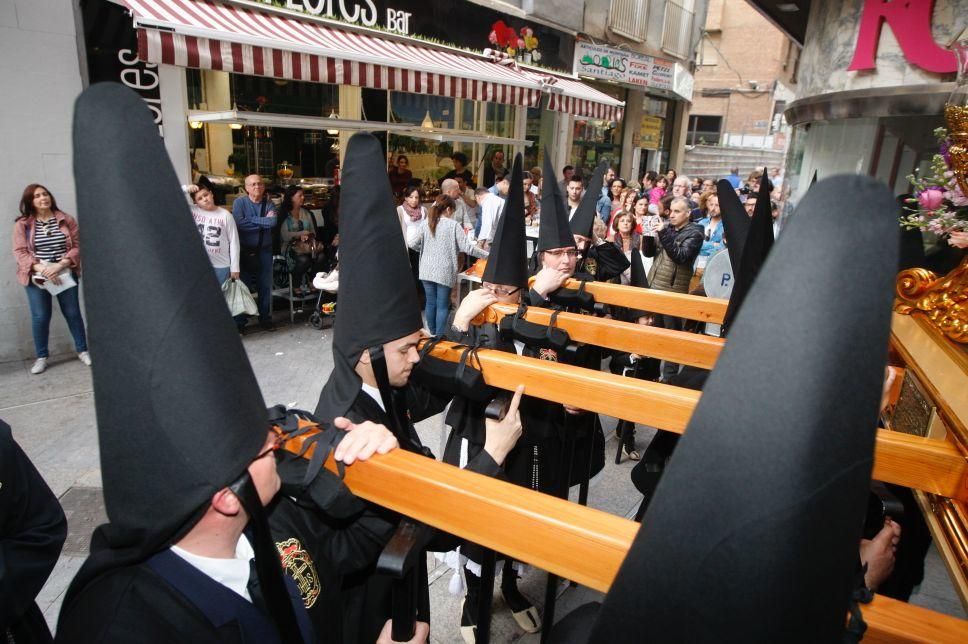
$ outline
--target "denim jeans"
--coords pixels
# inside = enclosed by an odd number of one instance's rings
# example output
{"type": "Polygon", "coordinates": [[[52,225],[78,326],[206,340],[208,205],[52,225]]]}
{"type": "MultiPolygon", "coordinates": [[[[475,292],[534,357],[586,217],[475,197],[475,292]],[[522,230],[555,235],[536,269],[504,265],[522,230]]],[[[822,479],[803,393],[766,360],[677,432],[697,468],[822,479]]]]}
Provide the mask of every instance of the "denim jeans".
{"type": "Polygon", "coordinates": [[[421,280],[423,285],[426,297],[425,314],[430,332],[434,335],[444,332],[449,311],[451,288],[439,284],[428,280],[421,280]]]}
{"type": "MultiPolygon", "coordinates": [[[[250,249],[243,248],[240,268],[241,278],[243,282],[251,291],[256,290],[258,294],[257,304],[260,323],[272,320],[271,319],[273,264],[271,247],[265,247],[258,250],[254,257],[249,257],[247,253],[250,249]]],[[[248,318],[245,314],[235,318],[239,326],[244,326],[248,318]]]]}
{"type": "MultiPolygon", "coordinates": [[[[49,357],[48,345],[49,333],[49,327],[52,316],[52,297],[49,292],[30,283],[25,288],[31,313],[32,323],[32,333],[35,346],[36,358],[44,358],[49,357]]],[[[61,292],[57,296],[58,302],[74,341],[76,351],[79,353],[87,351],[86,334],[79,304],[79,285],[61,292]]]]}
{"type": "Polygon", "coordinates": [[[230,272],[230,267],[213,267],[214,272],[219,285],[220,286],[228,279],[230,272]]]}

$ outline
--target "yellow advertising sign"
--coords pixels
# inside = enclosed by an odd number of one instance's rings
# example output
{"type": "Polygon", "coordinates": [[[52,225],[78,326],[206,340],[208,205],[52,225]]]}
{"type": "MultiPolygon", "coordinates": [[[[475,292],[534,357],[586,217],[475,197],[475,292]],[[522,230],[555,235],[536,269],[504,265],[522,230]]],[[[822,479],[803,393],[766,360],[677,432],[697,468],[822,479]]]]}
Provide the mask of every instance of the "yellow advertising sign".
{"type": "Polygon", "coordinates": [[[660,146],[664,121],[662,118],[651,116],[643,116],[641,121],[640,130],[640,147],[648,149],[658,150],[660,146]]]}

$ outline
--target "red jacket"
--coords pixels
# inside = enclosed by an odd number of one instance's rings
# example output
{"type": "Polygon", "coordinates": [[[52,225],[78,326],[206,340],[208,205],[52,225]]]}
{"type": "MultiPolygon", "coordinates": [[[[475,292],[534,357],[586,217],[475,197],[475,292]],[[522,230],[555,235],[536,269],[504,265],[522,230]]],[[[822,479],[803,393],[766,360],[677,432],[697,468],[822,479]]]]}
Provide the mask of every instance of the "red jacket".
{"type": "MultiPolygon", "coordinates": [[[[34,234],[36,216],[19,217],[15,222],[12,237],[14,255],[17,262],[17,278],[20,284],[24,286],[28,285],[32,271],[32,265],[38,262],[35,255],[34,234]]],[[[76,275],[80,275],[81,266],[79,245],[78,226],[74,218],[60,211],[55,211],[54,215],[57,221],[59,229],[64,233],[66,240],[66,251],[62,259],[69,260],[72,270],[76,275]]]]}

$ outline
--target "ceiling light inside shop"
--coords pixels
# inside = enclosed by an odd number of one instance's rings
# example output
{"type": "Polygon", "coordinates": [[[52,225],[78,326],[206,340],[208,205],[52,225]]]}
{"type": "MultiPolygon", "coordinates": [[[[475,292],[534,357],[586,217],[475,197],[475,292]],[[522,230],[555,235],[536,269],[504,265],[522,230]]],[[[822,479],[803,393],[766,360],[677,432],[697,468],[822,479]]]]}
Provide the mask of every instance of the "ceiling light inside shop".
{"type": "Polygon", "coordinates": [[[230,122],[229,127],[234,130],[238,130],[242,129],[243,125],[240,123],[231,123],[230,122]]]}
{"type": "Polygon", "coordinates": [[[203,127],[203,123],[200,121],[190,121],[189,124],[191,129],[200,129],[203,127]]]}
{"type": "MultiPolygon", "coordinates": [[[[326,133],[332,136],[335,136],[339,134],[339,129],[326,129],[326,133]]],[[[339,119],[339,117],[335,110],[332,110],[328,118],[333,119],[339,119]]]]}
{"type": "Polygon", "coordinates": [[[434,123],[431,117],[429,110],[428,109],[421,124],[421,128],[430,130],[434,128],[434,123]]]}

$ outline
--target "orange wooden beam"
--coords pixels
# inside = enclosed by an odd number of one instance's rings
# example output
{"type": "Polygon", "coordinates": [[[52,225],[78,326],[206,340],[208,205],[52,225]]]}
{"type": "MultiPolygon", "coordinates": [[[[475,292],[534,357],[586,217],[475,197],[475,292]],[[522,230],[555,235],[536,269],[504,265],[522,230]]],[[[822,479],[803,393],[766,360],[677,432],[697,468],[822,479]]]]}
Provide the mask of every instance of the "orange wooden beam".
{"type": "MultiPolygon", "coordinates": [[[[524,383],[527,395],[682,434],[700,397],[700,392],[678,387],[630,378],[493,350],[483,349],[477,352],[486,383],[511,392],[524,383]]],[[[955,445],[947,441],[917,437],[893,431],[879,430],[876,439],[873,478],[964,501],[968,501],[968,462],[955,445]]],[[[462,349],[450,342],[440,342],[431,355],[452,361],[459,361],[462,349]]]]}
{"type": "MultiPolygon", "coordinates": [[[[653,289],[599,282],[585,282],[585,291],[593,295],[596,302],[637,309],[678,317],[719,324],[723,321],[729,300],[661,291],[653,289]]],[[[570,289],[578,289],[581,282],[574,279],[568,279],[563,286],[570,289]]]]}
{"type": "MultiPolygon", "coordinates": [[[[570,338],[576,342],[627,352],[707,369],[712,369],[725,343],[724,339],[699,334],[677,331],[585,315],[561,312],[557,317],[555,325],[567,331],[570,338]]],[[[536,324],[549,325],[553,311],[536,307],[528,307],[525,319],[536,324]]],[[[496,304],[490,307],[492,313],[481,318],[491,321],[516,313],[517,306],[496,304]]]]}
{"type": "MultiPolygon", "coordinates": [[[[345,482],[356,495],[437,528],[500,552],[601,592],[608,591],[640,526],[629,520],[448,465],[402,450],[396,450],[346,467],[345,482]]],[[[877,595],[872,603],[861,607],[868,626],[864,642],[900,644],[916,642],[961,643],[968,641],[968,622],[877,595]]],[[[326,466],[335,471],[334,459],[328,459],[326,466]]]]}

